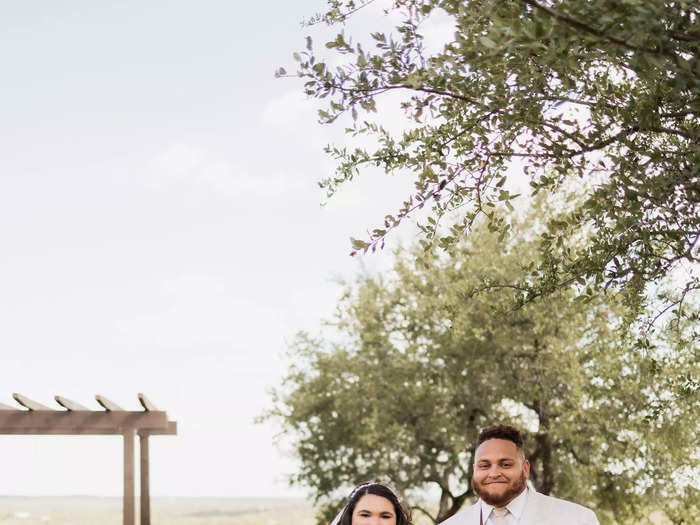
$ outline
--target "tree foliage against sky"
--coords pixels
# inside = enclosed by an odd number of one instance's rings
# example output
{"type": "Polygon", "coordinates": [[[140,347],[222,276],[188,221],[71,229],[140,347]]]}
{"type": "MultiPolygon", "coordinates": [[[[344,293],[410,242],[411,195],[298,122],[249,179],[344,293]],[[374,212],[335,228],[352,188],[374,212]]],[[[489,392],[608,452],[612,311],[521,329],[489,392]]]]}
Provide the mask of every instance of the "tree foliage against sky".
{"type": "MultiPolygon", "coordinates": [[[[421,248],[399,253],[392,273],[384,277],[363,276],[347,289],[332,324],[335,336],[314,338],[302,333],[291,347],[291,371],[274,394],[274,407],[266,416],[279,420],[302,464],[291,482],[310,487],[318,500],[331,501],[319,523],[329,519],[338,508],[334,498],[348,486],[369,479],[385,480],[412,496],[427,488],[439,493],[439,501],[418,510],[437,523],[458,511],[473,495],[470,487],[475,437],[479,429],[498,420],[528,428],[527,454],[532,462],[532,479],[537,490],[595,507],[603,523],[645,523],[651,508],[665,509],[671,515],[680,501],[691,501],[699,494],[691,485],[692,476],[700,476],[697,456],[700,414],[699,393],[690,386],[678,396],[676,379],[698,368],[698,355],[681,341],[659,341],[645,356],[633,348],[621,325],[620,305],[609,299],[574,300],[572,292],[563,290],[513,311],[509,290],[474,296],[468,291],[487,274],[510,278],[519,271],[521,262],[537,256],[536,241],[523,241],[533,222],[514,223],[515,240],[504,243],[484,226],[475,229],[467,242],[459,242],[450,258],[421,248]]],[[[676,337],[683,337],[686,328],[679,325],[676,337]]]]}
{"type": "Polygon", "coordinates": [[[420,226],[426,240],[447,248],[468,233],[481,215],[495,228],[506,233],[510,225],[497,211],[513,207],[508,168],[517,160],[535,193],[557,194],[569,178],[582,178],[587,184],[586,199],[552,219],[549,230],[539,238],[542,255],[538,266],[521,268],[506,285],[519,291],[517,302],[521,304],[560,288],[573,286],[578,292],[592,294],[604,288],[623,290],[636,315],[645,312],[647,322],[666,309],[682,314],[687,299],[700,289],[697,271],[700,212],[700,10],[697,0],[632,0],[396,0],[390,1],[330,0],[328,9],[313,20],[337,26],[341,31],[319,52],[308,38],[306,50],[295,55],[307,95],[328,101],[320,122],[330,124],[343,114],[352,116],[347,138],[367,136],[376,140],[374,147],[331,146],[327,149],[337,161],[337,172],[321,184],[331,194],[371,165],[412,179],[416,185],[400,210],[388,215],[365,239],[353,239],[354,252],[383,247],[387,234],[420,207],[432,207],[430,217],[420,226]],[[345,22],[368,4],[380,4],[399,21],[392,32],[377,31],[353,37],[342,32],[345,22]],[[439,51],[426,51],[422,30],[425,22],[438,15],[450,17],[454,32],[439,51]],[[397,93],[409,124],[398,134],[382,126],[382,113],[373,116],[382,98],[397,93]],[[672,276],[673,284],[656,301],[649,285],[672,276]]]}

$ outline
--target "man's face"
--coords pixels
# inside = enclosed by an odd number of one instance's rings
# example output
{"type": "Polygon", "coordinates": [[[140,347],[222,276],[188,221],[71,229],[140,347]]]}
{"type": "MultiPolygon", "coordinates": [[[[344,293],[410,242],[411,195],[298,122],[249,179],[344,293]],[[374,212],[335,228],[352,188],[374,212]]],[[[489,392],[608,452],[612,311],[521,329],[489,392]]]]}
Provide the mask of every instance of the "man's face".
{"type": "Polygon", "coordinates": [[[477,495],[487,503],[499,507],[505,506],[525,489],[530,470],[529,462],[522,457],[514,443],[508,440],[500,439],[489,439],[481,444],[476,450],[474,470],[472,481],[472,487],[477,495]]]}

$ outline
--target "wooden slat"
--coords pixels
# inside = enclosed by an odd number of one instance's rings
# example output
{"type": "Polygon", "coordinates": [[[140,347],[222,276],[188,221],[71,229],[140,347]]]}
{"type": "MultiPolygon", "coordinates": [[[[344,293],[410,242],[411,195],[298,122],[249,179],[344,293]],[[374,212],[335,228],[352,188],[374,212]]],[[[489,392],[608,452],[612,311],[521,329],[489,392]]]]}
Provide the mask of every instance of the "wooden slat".
{"type": "Polygon", "coordinates": [[[70,411],[90,410],[90,409],[78,403],[61,396],[57,395],[56,394],[55,399],[58,404],[70,411]]]}
{"type": "Polygon", "coordinates": [[[107,412],[99,411],[47,411],[1,410],[0,415],[0,434],[70,435],[93,434],[101,435],[106,434],[121,434],[125,431],[131,429],[135,430],[148,429],[154,433],[167,433],[170,428],[166,413],[162,411],[111,411],[107,412]]]}
{"type": "MultiPolygon", "coordinates": [[[[38,429],[33,427],[13,429],[6,431],[0,429],[0,436],[7,435],[16,435],[37,436],[41,435],[48,436],[108,436],[122,435],[125,429],[118,427],[98,428],[92,427],[69,429],[58,428],[52,429],[38,429]]],[[[166,432],[156,431],[148,433],[148,435],[172,435],[166,432]]],[[[140,434],[141,430],[135,431],[140,434]]]]}
{"type": "Polygon", "coordinates": [[[146,411],[157,411],[157,409],[143,393],[138,393],[138,398],[141,404],[146,411]]]}
{"type": "Polygon", "coordinates": [[[20,404],[28,409],[32,411],[50,411],[54,410],[49,407],[37,402],[30,399],[18,393],[13,393],[13,398],[20,404]]]}
{"type": "Polygon", "coordinates": [[[177,435],[177,422],[173,421],[168,421],[166,429],[156,429],[142,428],[137,431],[139,436],[160,435],[177,435]]]}
{"type": "Polygon", "coordinates": [[[95,395],[96,399],[99,404],[107,411],[123,411],[123,409],[115,403],[100,395],[95,395]]]}

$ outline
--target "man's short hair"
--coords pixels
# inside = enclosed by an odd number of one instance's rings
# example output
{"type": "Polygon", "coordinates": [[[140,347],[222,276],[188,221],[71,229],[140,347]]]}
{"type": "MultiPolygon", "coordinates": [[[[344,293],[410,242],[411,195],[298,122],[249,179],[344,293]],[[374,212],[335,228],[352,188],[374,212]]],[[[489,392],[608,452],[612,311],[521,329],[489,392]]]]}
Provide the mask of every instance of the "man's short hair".
{"type": "Polygon", "coordinates": [[[523,452],[524,441],[521,433],[517,428],[506,425],[494,425],[483,429],[478,436],[476,446],[477,448],[484,442],[491,439],[501,439],[510,441],[514,443],[519,451],[523,452]]]}

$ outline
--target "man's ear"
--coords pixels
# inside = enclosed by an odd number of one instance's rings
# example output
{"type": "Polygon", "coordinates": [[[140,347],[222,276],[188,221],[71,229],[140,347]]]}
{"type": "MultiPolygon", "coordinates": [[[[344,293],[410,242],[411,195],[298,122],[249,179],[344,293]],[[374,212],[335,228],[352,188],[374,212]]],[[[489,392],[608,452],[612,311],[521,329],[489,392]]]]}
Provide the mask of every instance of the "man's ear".
{"type": "Polygon", "coordinates": [[[530,464],[528,460],[524,460],[523,463],[523,471],[526,479],[529,479],[530,469],[530,464]]]}

